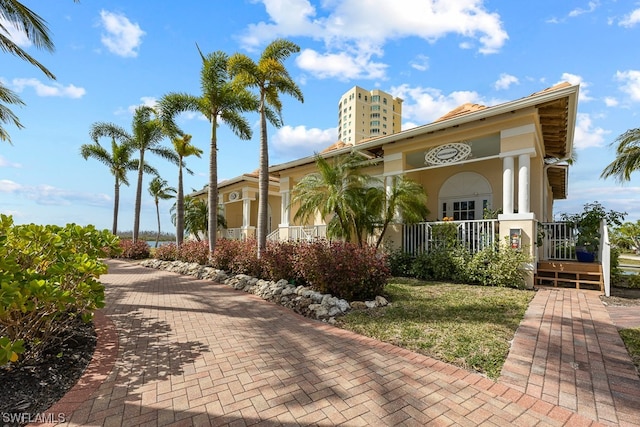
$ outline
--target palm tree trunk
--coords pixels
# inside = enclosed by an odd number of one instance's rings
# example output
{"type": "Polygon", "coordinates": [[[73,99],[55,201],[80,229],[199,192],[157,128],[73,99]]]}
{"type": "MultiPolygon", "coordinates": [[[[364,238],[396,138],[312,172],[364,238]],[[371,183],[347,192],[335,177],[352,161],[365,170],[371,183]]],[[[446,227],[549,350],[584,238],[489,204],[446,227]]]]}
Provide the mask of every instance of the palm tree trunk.
{"type": "Polygon", "coordinates": [[[182,157],[179,160],[179,166],[178,187],[177,196],[176,231],[176,242],[178,246],[183,243],[184,235],[184,203],[183,184],[182,157]]]}
{"type": "Polygon", "coordinates": [[[260,106],[260,120],[261,124],[260,135],[259,179],[259,197],[257,231],[257,241],[258,245],[257,252],[258,258],[260,258],[261,253],[266,247],[266,240],[268,213],[269,167],[266,117],[264,107],[264,98],[260,106]]]}
{"type": "Polygon", "coordinates": [[[143,176],[144,154],[144,150],[140,150],[140,155],[138,171],[138,178],[136,194],[134,218],[133,237],[134,244],[138,239],[139,234],[140,216],[141,208],[142,186],[143,176]]]}
{"type": "Polygon", "coordinates": [[[212,113],[211,120],[211,131],[210,156],[210,162],[209,169],[210,173],[209,177],[208,200],[208,218],[209,250],[212,255],[216,247],[217,230],[217,213],[218,199],[217,176],[217,136],[216,132],[217,128],[217,116],[212,113]]]}
{"type": "Polygon", "coordinates": [[[120,184],[118,179],[117,176],[115,180],[114,197],[114,208],[113,215],[112,234],[116,235],[117,233],[118,212],[119,210],[119,190],[120,184]]]}
{"type": "Polygon", "coordinates": [[[156,198],[155,202],[156,206],[157,220],[158,229],[157,232],[156,243],[155,247],[157,248],[159,243],[159,239],[161,231],[160,219],[159,210],[159,202],[156,198]]]}

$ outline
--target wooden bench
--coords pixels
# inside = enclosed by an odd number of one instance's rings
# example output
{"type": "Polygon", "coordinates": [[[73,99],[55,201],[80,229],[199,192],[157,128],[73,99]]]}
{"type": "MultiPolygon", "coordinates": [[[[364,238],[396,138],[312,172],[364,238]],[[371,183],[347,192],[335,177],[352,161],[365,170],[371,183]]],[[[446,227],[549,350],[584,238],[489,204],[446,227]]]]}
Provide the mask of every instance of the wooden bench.
{"type": "Polygon", "coordinates": [[[551,285],[555,287],[574,287],[577,289],[594,289],[604,292],[604,283],[602,271],[602,267],[600,263],[584,263],[568,261],[544,261],[538,263],[538,268],[535,277],[535,283],[540,286],[551,285]]]}

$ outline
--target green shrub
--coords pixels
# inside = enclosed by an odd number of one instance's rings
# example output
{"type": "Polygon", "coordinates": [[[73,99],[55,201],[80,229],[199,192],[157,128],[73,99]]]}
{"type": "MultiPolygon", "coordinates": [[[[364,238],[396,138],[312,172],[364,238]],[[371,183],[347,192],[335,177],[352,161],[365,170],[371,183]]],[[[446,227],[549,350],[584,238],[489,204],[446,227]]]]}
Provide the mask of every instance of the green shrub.
{"type": "Polygon", "coordinates": [[[208,265],[210,256],[209,247],[209,241],[200,241],[190,240],[188,241],[184,241],[177,249],[176,259],[184,262],[193,263],[197,263],[203,265],[208,265]]]}
{"type": "Polygon", "coordinates": [[[124,258],[129,259],[136,260],[149,258],[150,254],[150,248],[146,240],[138,240],[134,243],[132,239],[124,239],[119,242],[121,250],[120,258],[124,258]]]}
{"type": "Polygon", "coordinates": [[[92,226],[83,227],[73,224],[62,227],[53,225],[43,226],[34,224],[14,226],[11,217],[0,215],[0,364],[15,360],[21,355],[19,363],[36,358],[60,336],[59,332],[67,329],[79,315],[85,322],[90,320],[95,309],[104,306],[104,287],[97,280],[100,275],[106,273],[107,267],[99,258],[106,256],[108,252],[117,251],[118,238],[106,230],[98,231],[92,226]]]}
{"type": "Polygon", "coordinates": [[[300,245],[298,254],[296,258],[296,271],[313,288],[319,292],[326,293],[351,301],[356,300],[369,299],[381,294],[390,275],[385,253],[376,251],[375,247],[369,246],[361,247],[350,243],[317,241],[300,245]]]}
{"type": "Polygon", "coordinates": [[[387,253],[387,259],[390,272],[391,275],[397,277],[408,277],[413,275],[411,269],[414,261],[414,257],[410,254],[399,248],[397,249],[389,250],[387,253]]]}
{"type": "Polygon", "coordinates": [[[168,244],[162,245],[155,249],[153,256],[156,259],[167,261],[174,261],[178,259],[178,254],[177,245],[174,243],[170,243],[168,244]]]}
{"type": "Polygon", "coordinates": [[[468,250],[458,245],[450,246],[442,245],[433,249],[429,252],[425,252],[416,257],[412,263],[410,271],[412,276],[424,280],[463,282],[467,280],[467,265],[471,257],[468,250]]]}
{"type": "Polygon", "coordinates": [[[468,275],[471,282],[487,286],[494,286],[520,288],[525,288],[525,271],[522,269],[523,265],[532,261],[531,257],[523,250],[513,250],[506,242],[495,247],[488,247],[474,255],[468,265],[468,275]]]}

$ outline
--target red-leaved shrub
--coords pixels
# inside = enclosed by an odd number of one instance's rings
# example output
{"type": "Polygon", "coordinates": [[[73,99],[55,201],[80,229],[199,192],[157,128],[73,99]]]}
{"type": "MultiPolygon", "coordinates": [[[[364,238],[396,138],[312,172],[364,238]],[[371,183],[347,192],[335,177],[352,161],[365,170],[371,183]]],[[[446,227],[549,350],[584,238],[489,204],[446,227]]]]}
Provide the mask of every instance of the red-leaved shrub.
{"type": "Polygon", "coordinates": [[[268,242],[266,250],[261,253],[260,261],[262,265],[262,274],[264,279],[269,280],[276,281],[284,279],[297,285],[305,282],[295,269],[296,262],[295,260],[298,255],[300,246],[306,244],[290,241],[284,241],[282,242],[268,242]]]}
{"type": "Polygon", "coordinates": [[[311,287],[322,293],[328,293],[349,301],[373,298],[382,293],[386,281],[390,276],[386,255],[371,246],[360,247],[352,243],[319,241],[300,245],[298,253],[295,259],[297,272],[304,278],[311,287]]]}
{"type": "Polygon", "coordinates": [[[178,253],[176,243],[170,243],[159,246],[154,253],[154,258],[165,261],[174,261],[178,259],[177,256],[178,253]]]}
{"type": "Polygon", "coordinates": [[[209,258],[209,241],[200,241],[190,240],[188,241],[184,241],[177,249],[177,259],[184,262],[193,263],[197,263],[203,265],[207,265],[210,263],[209,258]]]}
{"type": "Polygon", "coordinates": [[[237,240],[223,239],[217,240],[215,249],[211,257],[211,264],[214,268],[228,272],[231,272],[231,265],[233,260],[240,251],[242,242],[237,240]]]}
{"type": "Polygon", "coordinates": [[[248,240],[238,241],[238,251],[232,259],[230,263],[230,271],[234,274],[244,274],[261,278],[262,276],[262,272],[261,263],[257,256],[257,241],[254,239],[246,239],[248,240]]]}
{"type": "Polygon", "coordinates": [[[121,239],[120,242],[120,246],[122,250],[120,257],[123,258],[132,259],[136,260],[149,258],[150,252],[150,248],[146,240],[138,240],[134,243],[131,239],[121,239]]]}

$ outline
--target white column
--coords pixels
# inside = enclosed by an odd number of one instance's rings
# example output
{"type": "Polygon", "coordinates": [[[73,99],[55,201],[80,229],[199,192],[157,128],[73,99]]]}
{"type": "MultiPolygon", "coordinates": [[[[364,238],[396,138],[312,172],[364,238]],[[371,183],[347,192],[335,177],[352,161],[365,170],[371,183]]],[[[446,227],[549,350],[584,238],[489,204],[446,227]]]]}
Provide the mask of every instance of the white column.
{"type": "Polygon", "coordinates": [[[248,198],[244,198],[243,201],[243,228],[248,228],[250,225],[250,214],[251,200],[248,198]]]}
{"type": "Polygon", "coordinates": [[[530,211],[530,154],[521,154],[518,159],[519,172],[518,177],[518,213],[529,213],[530,211]]]}
{"type": "Polygon", "coordinates": [[[281,191],[281,217],[280,226],[289,226],[290,210],[290,191],[281,191]]]}
{"type": "Polygon", "coordinates": [[[503,158],[503,214],[514,214],[514,208],[513,204],[514,200],[514,158],[510,156],[503,158]]]}

